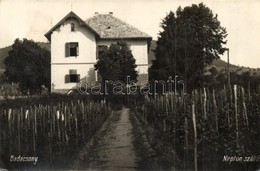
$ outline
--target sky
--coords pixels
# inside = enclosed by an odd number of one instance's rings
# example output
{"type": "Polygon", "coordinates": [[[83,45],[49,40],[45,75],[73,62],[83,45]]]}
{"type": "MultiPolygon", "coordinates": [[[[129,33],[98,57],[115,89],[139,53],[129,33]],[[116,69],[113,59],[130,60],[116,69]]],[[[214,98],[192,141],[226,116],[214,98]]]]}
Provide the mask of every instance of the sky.
{"type": "MultiPolygon", "coordinates": [[[[179,6],[183,7],[202,2],[213,11],[214,14],[218,14],[218,18],[222,26],[227,29],[228,34],[226,47],[230,49],[230,62],[237,65],[253,67],[255,68],[260,67],[260,0],[174,0],[54,0],[0,0],[0,48],[12,45],[16,38],[24,38],[31,39],[38,42],[48,42],[44,35],[47,31],[67,14],[71,11],[73,11],[84,20],[94,15],[94,12],[105,13],[113,12],[115,16],[145,32],[153,37],[153,40],[157,40],[159,31],[161,31],[160,24],[162,19],[171,11],[175,12],[179,6]]],[[[227,56],[225,53],[221,58],[226,61],[227,56]]]]}

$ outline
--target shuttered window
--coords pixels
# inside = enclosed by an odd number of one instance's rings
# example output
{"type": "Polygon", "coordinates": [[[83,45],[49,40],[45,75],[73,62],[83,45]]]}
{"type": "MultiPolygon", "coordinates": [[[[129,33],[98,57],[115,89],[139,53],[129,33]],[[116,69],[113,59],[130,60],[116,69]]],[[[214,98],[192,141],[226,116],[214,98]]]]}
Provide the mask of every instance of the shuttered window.
{"type": "Polygon", "coordinates": [[[80,74],[77,74],[77,70],[73,69],[71,69],[70,71],[69,69],[69,74],[67,75],[65,75],[65,83],[76,83],[80,81],[80,74]]]}
{"type": "Polygon", "coordinates": [[[65,56],[68,57],[75,56],[73,57],[78,56],[79,56],[79,43],[77,42],[68,42],[70,43],[66,43],[65,46],[65,56]]]}

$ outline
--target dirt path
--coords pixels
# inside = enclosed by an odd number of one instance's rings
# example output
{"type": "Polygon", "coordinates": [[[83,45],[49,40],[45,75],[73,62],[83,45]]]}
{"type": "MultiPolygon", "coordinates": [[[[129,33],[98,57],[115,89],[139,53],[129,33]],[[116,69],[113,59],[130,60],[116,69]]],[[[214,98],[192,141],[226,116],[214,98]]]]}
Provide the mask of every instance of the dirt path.
{"type": "Polygon", "coordinates": [[[129,119],[129,113],[130,115],[129,109],[124,108],[120,111],[114,112],[113,113],[97,134],[93,138],[90,142],[80,153],[78,158],[73,162],[72,169],[97,170],[137,170],[138,166],[138,161],[139,159],[136,154],[133,143],[133,135],[132,131],[133,127],[129,119]]]}

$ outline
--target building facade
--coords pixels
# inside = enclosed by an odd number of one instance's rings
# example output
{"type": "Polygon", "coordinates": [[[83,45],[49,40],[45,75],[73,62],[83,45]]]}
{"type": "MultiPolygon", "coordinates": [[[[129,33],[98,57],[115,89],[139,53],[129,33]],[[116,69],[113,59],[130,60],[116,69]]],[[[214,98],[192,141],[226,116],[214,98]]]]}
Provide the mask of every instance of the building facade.
{"type": "Polygon", "coordinates": [[[49,30],[45,35],[47,39],[51,42],[51,85],[52,89],[51,92],[61,93],[65,93],[72,89],[76,89],[79,81],[83,80],[89,84],[90,86],[92,82],[97,80],[97,73],[94,69],[94,65],[97,63],[99,53],[110,46],[112,43],[116,43],[118,41],[125,41],[128,45],[136,61],[138,74],[138,82],[148,79],[148,70],[149,66],[148,61],[148,55],[151,38],[149,35],[115,17],[112,13],[106,14],[96,14],[92,17],[84,21],[73,12],[71,12],[67,15],[49,30]]]}

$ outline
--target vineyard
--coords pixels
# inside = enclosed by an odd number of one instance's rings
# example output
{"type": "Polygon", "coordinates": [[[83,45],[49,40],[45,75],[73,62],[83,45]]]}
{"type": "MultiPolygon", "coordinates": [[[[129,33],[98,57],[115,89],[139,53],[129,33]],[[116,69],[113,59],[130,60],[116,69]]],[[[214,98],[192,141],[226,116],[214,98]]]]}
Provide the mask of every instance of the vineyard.
{"type": "Polygon", "coordinates": [[[9,168],[38,168],[65,169],[74,158],[84,147],[96,133],[106,120],[112,111],[111,106],[117,104],[118,112],[120,108],[120,103],[129,106],[133,112],[133,115],[139,120],[151,147],[156,151],[159,162],[162,169],[168,169],[175,168],[179,170],[242,170],[256,170],[259,166],[259,154],[260,150],[259,143],[260,137],[259,133],[260,127],[260,87],[253,89],[244,89],[243,87],[235,86],[231,88],[217,89],[212,89],[206,88],[195,90],[190,94],[172,94],[145,96],[138,94],[134,96],[115,96],[106,101],[96,98],[92,98],[88,96],[73,96],[53,95],[44,97],[8,100],[1,101],[0,113],[1,129],[1,159],[10,164],[9,168]],[[10,162],[10,156],[37,156],[39,159],[36,165],[18,162],[10,162]],[[231,161],[230,156],[243,157],[243,161],[231,161]],[[245,157],[252,157],[249,161],[245,161],[245,157]]]}
{"type": "Polygon", "coordinates": [[[180,95],[168,94],[161,96],[146,97],[144,102],[136,102],[136,106],[135,111],[136,115],[143,124],[152,147],[157,150],[162,158],[161,160],[165,163],[166,168],[174,167],[179,169],[192,170],[220,170],[224,169],[233,170],[247,170],[258,169],[259,165],[258,157],[259,159],[260,145],[259,147],[260,137],[259,133],[260,127],[260,87],[255,90],[246,90],[241,87],[235,86],[228,89],[225,88],[220,90],[208,89],[194,90],[191,95],[180,95]],[[230,161],[227,156],[231,156],[243,157],[242,161],[230,161]],[[245,161],[247,156],[251,157],[252,161],[245,161]]]}
{"type": "MultiPolygon", "coordinates": [[[[1,144],[3,148],[4,159],[9,160],[10,156],[36,156],[40,158],[40,162],[38,161],[37,166],[52,165],[53,163],[57,163],[61,166],[66,166],[66,162],[70,161],[73,156],[91,137],[99,127],[100,127],[111,112],[110,107],[103,101],[94,102],[85,97],[80,97],[79,99],[61,96],[54,99],[45,98],[38,100],[30,100],[34,102],[29,102],[23,99],[14,100],[3,103],[0,109],[1,115],[0,114],[1,126],[1,144]]],[[[17,163],[8,167],[29,167],[25,164],[17,163]]]]}

